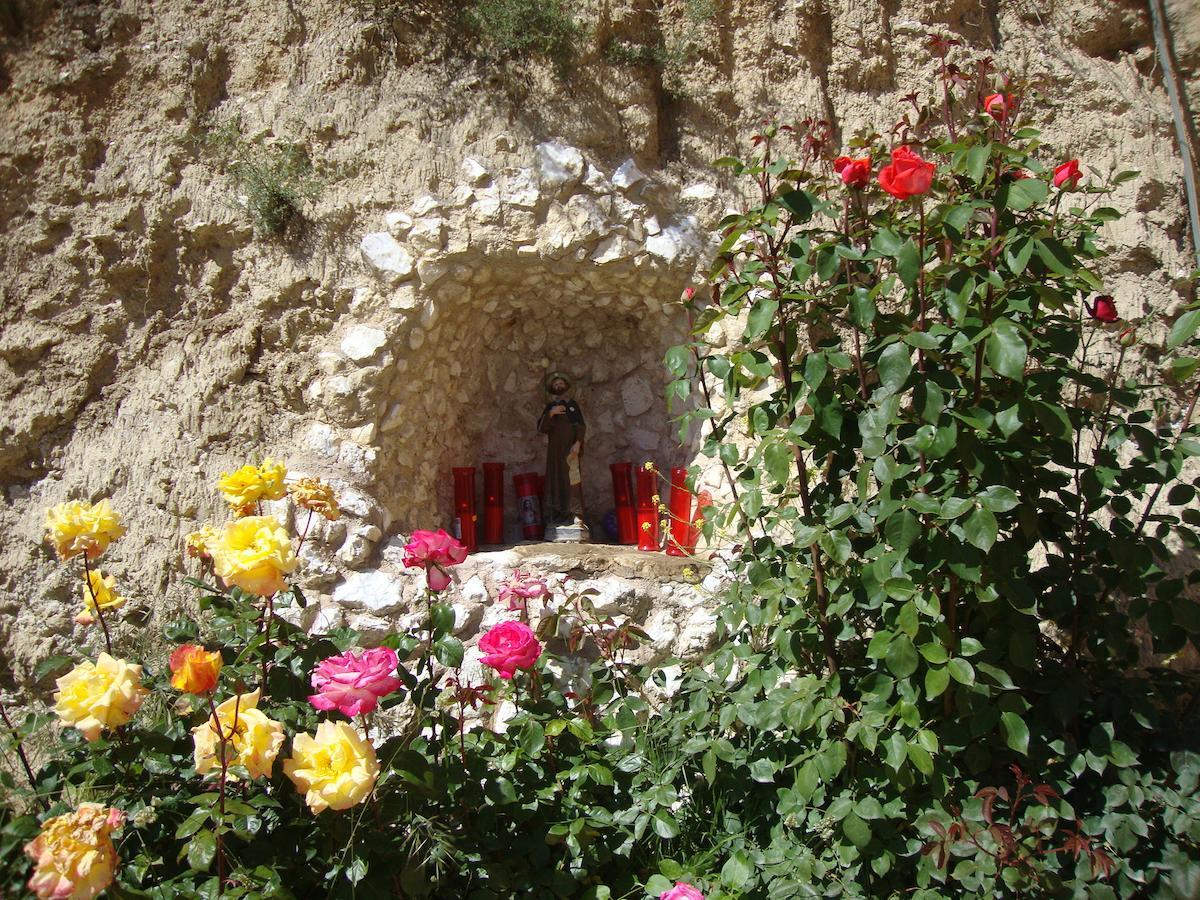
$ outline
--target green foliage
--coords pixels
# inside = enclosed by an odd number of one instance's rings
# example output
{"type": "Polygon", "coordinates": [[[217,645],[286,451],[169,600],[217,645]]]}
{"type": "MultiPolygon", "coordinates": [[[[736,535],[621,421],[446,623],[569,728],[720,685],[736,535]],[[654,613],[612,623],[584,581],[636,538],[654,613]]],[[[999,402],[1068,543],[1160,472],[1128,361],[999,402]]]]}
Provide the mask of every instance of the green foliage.
{"type": "MultiPolygon", "coordinates": [[[[695,305],[696,336],[727,320],[743,337],[717,349],[700,340],[668,358],[696,360],[690,377],[719,382],[721,403],[688,415],[711,423],[704,452],[727,465],[739,501],[709,524],[736,530],[745,550],[721,616],[729,645],[715,657],[719,688],[698,672],[686,681],[680,710],[696,733],[730,743],[716,771],[744,824],[754,881],[765,896],[793,896],[834,879],[850,894],[1176,896],[1200,878],[1200,807],[1193,792],[1196,751],[1195,681],[1145,664],[1139,634],[1158,659],[1199,645],[1193,573],[1176,575],[1174,548],[1197,546],[1193,483],[1183,467],[1200,449],[1191,416],[1199,387],[1192,383],[1171,428],[1151,409],[1158,386],[1126,380],[1121,367],[1138,322],[1103,325],[1082,304],[1103,287],[1092,267],[1104,254],[1098,231],[1118,213],[1098,204],[1128,172],[1072,193],[1049,189],[1037,131],[973,114],[953,121],[949,90],[941,111],[918,109],[915,149],[938,164],[933,189],[913,201],[897,202],[877,188],[848,189],[830,171],[824,123],[805,122],[795,163],[777,152],[789,130],[772,128],[757,137],[755,157],[720,161],[753,183],[755,206],[724,221],[712,300],[695,305]]],[[[1176,322],[1166,349],[1191,346],[1197,323],[1189,310],[1176,322]]],[[[881,166],[888,150],[870,135],[851,146],[881,166]]],[[[1196,365],[1185,356],[1170,367],[1190,375],[1196,365]]]]}
{"type": "Polygon", "coordinates": [[[569,69],[577,54],[577,44],[583,31],[571,15],[568,6],[560,0],[472,0],[466,10],[467,20],[485,50],[502,57],[533,57],[550,61],[563,74],[569,69]]]}
{"type": "Polygon", "coordinates": [[[266,235],[283,236],[300,228],[304,221],[303,205],[315,201],[321,193],[323,182],[315,173],[310,159],[301,145],[285,141],[264,146],[249,142],[243,137],[241,123],[235,119],[219,123],[205,135],[202,143],[223,166],[232,179],[239,203],[250,215],[257,231],[266,235]]]}
{"type": "Polygon", "coordinates": [[[622,66],[648,66],[660,70],[664,91],[679,98],[688,94],[684,68],[694,60],[699,50],[703,26],[716,16],[715,0],[686,0],[682,19],[673,23],[666,34],[659,26],[647,37],[639,41],[631,41],[614,38],[609,40],[603,48],[604,57],[610,64],[622,66]]]}

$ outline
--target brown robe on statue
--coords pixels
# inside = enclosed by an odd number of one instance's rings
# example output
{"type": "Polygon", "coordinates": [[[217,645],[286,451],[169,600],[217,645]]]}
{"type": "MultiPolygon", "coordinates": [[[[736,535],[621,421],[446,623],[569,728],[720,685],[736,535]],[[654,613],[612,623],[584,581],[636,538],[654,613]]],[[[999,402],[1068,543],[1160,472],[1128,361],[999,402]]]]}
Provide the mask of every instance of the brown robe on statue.
{"type": "Polygon", "coordinates": [[[582,517],[582,492],[579,483],[572,491],[569,454],[575,442],[582,442],[585,432],[585,424],[577,402],[558,397],[547,404],[538,422],[538,432],[549,435],[545,479],[545,499],[548,524],[570,521],[572,517],[582,517]],[[560,403],[565,410],[564,414],[551,416],[550,411],[560,403]]]}

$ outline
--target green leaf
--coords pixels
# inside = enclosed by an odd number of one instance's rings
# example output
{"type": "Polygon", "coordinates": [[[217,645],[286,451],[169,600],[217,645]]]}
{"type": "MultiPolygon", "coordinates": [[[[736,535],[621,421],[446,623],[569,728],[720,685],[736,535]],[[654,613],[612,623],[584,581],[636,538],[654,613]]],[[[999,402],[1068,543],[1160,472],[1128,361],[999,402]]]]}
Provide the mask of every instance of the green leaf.
{"type": "Polygon", "coordinates": [[[901,389],[912,370],[911,351],[905,344],[898,342],[890,345],[881,353],[878,364],[878,370],[882,389],[889,394],[895,393],[901,389]]]}
{"type": "Polygon", "coordinates": [[[42,660],[35,669],[34,676],[35,680],[39,681],[49,675],[67,667],[73,664],[74,660],[70,657],[59,655],[55,655],[42,660]]]}
{"type": "Polygon", "coordinates": [[[949,673],[947,667],[939,667],[935,668],[931,667],[926,670],[925,681],[925,689],[927,699],[931,700],[941,695],[947,688],[949,681],[949,673]]]}
{"type": "Polygon", "coordinates": [[[906,635],[901,633],[894,636],[887,649],[885,660],[890,671],[898,678],[908,678],[917,668],[919,660],[918,654],[912,640],[906,635]]]}
{"type": "Polygon", "coordinates": [[[888,542],[892,547],[901,550],[907,549],[914,543],[921,533],[921,523],[917,516],[907,510],[900,510],[888,517],[885,523],[885,535],[888,542]]]}
{"type": "Polygon", "coordinates": [[[993,512],[980,506],[964,523],[963,529],[966,539],[973,545],[985,552],[991,548],[997,538],[998,530],[998,524],[993,512]]]}
{"type": "Polygon", "coordinates": [[[980,184],[983,180],[992,149],[991,142],[976,144],[966,154],[966,173],[976,184],[980,184]]]}
{"type": "Polygon", "coordinates": [[[450,635],[443,635],[433,645],[435,658],[443,665],[449,668],[456,668],[461,666],[464,656],[464,647],[461,641],[450,635]]]}
{"type": "Polygon", "coordinates": [[[792,213],[795,220],[799,223],[807,222],[811,217],[815,208],[813,197],[805,191],[799,190],[791,190],[776,197],[779,204],[792,213]]]}
{"type": "Polygon", "coordinates": [[[669,892],[674,886],[670,880],[662,875],[656,873],[647,880],[644,886],[646,893],[649,897],[656,898],[660,897],[664,893],[669,892]]]}
{"type": "Polygon", "coordinates": [[[869,844],[871,839],[871,828],[857,813],[851,812],[842,821],[842,827],[847,837],[853,842],[855,846],[861,849],[869,844]]]}
{"type": "Polygon", "coordinates": [[[216,842],[214,832],[206,829],[194,835],[188,845],[186,854],[188,865],[194,870],[200,872],[207,871],[213,861],[216,850],[216,842]]]}
{"type": "Polygon", "coordinates": [[[673,839],[679,835],[679,828],[673,816],[664,810],[660,810],[654,814],[652,821],[653,828],[656,834],[661,838],[665,840],[673,839]]]}
{"type": "Polygon", "coordinates": [[[926,775],[931,775],[934,770],[932,758],[928,751],[918,743],[906,743],[906,749],[907,757],[919,771],[926,775]]]}
{"type": "Polygon", "coordinates": [[[907,758],[907,742],[899,732],[893,732],[884,743],[887,750],[885,760],[892,769],[898,772],[903,765],[907,758]]]}
{"type": "Polygon", "coordinates": [[[193,811],[191,815],[180,824],[176,831],[175,835],[176,839],[182,839],[187,838],[196,833],[210,818],[210,808],[202,808],[193,811]]]}
{"type": "Polygon", "coordinates": [[[755,303],[748,314],[746,327],[744,333],[744,339],[749,342],[761,339],[772,326],[778,307],[778,303],[772,296],[763,296],[755,303]]]}
{"type": "Polygon", "coordinates": [[[947,665],[948,672],[953,679],[963,685],[970,686],[975,683],[975,674],[973,666],[967,660],[960,658],[952,658],[947,665]]]}
{"type": "Polygon", "coordinates": [[[1023,379],[1028,348],[1015,323],[1005,318],[999,318],[992,324],[992,331],[987,340],[987,354],[989,365],[998,373],[1011,379],[1019,381],[1023,379]]]}
{"type": "Polygon", "coordinates": [[[764,465],[769,475],[777,484],[786,485],[789,481],[792,471],[792,466],[794,458],[793,454],[788,447],[778,442],[771,442],[766,445],[763,456],[764,465]]]}
{"type": "Polygon", "coordinates": [[[738,850],[727,860],[721,870],[721,881],[736,890],[748,881],[753,873],[754,868],[748,855],[742,850],[738,850]]]}
{"type": "Polygon", "coordinates": [[[450,632],[453,628],[455,621],[455,614],[452,606],[447,603],[437,603],[432,606],[431,615],[432,622],[435,632],[443,634],[450,632]]]}
{"type": "Polygon", "coordinates": [[[1028,728],[1020,716],[1012,712],[1002,712],[1001,717],[1001,723],[1007,745],[1012,749],[1022,754],[1027,754],[1029,737],[1028,728]]]}
{"type": "Polygon", "coordinates": [[[681,378],[686,375],[691,354],[687,345],[675,345],[668,349],[665,356],[665,365],[674,378],[681,378]]]}
{"type": "Polygon", "coordinates": [[[1200,324],[1200,308],[1187,311],[1174,321],[1167,338],[1166,350],[1174,350],[1186,341],[1190,340],[1200,324]]]}
{"type": "Polygon", "coordinates": [[[1046,199],[1049,188],[1047,183],[1035,178],[1026,178],[1010,182],[1004,192],[1003,203],[1007,208],[1017,211],[1022,211],[1046,199]]]}

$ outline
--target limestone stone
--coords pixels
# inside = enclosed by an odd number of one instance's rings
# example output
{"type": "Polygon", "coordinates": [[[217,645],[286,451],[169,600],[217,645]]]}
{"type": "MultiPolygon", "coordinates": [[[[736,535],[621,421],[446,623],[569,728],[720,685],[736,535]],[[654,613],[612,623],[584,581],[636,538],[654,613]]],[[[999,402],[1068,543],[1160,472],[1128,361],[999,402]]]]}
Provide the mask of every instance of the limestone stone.
{"type": "Polygon", "coordinates": [[[717,195],[718,191],[716,187],[710,183],[701,181],[690,184],[683,188],[680,193],[681,200],[693,200],[706,201],[714,199],[717,195]]]}
{"type": "Polygon", "coordinates": [[[532,209],[537,206],[541,198],[541,192],[531,169],[525,168],[506,173],[501,183],[500,197],[502,202],[513,207],[532,209]]]}
{"type": "Polygon", "coordinates": [[[626,379],[621,386],[621,396],[625,413],[630,416],[637,416],[650,410],[654,404],[654,394],[646,380],[638,375],[626,379]]]}
{"type": "Polygon", "coordinates": [[[612,177],[612,184],[624,191],[628,191],[646,180],[646,176],[637,166],[633,159],[628,159],[617,168],[612,177]]]}
{"type": "Polygon", "coordinates": [[[438,215],[415,219],[407,237],[408,244],[418,255],[442,250],[445,244],[446,228],[445,219],[438,215]]]}
{"type": "Polygon", "coordinates": [[[394,238],[401,239],[405,236],[412,227],[413,221],[412,217],[406,212],[402,211],[391,211],[385,215],[385,223],[387,230],[394,238]]]}
{"type": "Polygon", "coordinates": [[[425,217],[442,209],[442,202],[437,198],[429,194],[424,194],[415,199],[410,209],[413,217],[425,217]]]}
{"type": "Polygon", "coordinates": [[[342,627],[346,617],[340,607],[333,605],[327,605],[319,608],[308,629],[309,633],[313,635],[324,635],[342,627]]]}
{"type": "Polygon", "coordinates": [[[376,615],[381,615],[399,612],[403,608],[402,582],[386,572],[376,571],[350,574],[345,581],[335,587],[332,594],[333,603],[353,609],[362,609],[376,615]]]}
{"type": "Polygon", "coordinates": [[[564,185],[576,182],[583,174],[585,164],[581,152],[576,148],[555,140],[538,144],[534,151],[542,186],[552,189],[556,189],[564,185]]]}
{"type": "Polygon", "coordinates": [[[352,327],[342,340],[340,346],[342,353],[351,359],[359,362],[372,360],[387,342],[387,334],[384,330],[366,325],[357,325],[352,327]]]}
{"type": "Polygon", "coordinates": [[[489,170],[479,161],[472,157],[465,157],[460,166],[460,171],[467,184],[477,187],[484,185],[492,179],[489,170]]]}
{"type": "Polygon", "coordinates": [[[392,282],[397,282],[410,275],[413,270],[413,259],[409,252],[388,232],[375,232],[364,235],[360,243],[360,249],[365,262],[380,277],[392,282]]]}

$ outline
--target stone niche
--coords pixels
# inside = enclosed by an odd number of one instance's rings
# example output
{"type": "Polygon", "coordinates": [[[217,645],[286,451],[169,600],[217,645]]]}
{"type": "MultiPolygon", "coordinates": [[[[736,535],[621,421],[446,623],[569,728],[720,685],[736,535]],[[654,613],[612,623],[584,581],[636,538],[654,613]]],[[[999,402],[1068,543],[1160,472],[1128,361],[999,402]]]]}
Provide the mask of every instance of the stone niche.
{"type": "Polygon", "coordinates": [[[358,286],[348,315],[336,333],[337,348],[322,355],[326,377],[310,388],[308,398],[321,415],[309,434],[308,446],[341,471],[335,473],[385,506],[391,531],[451,526],[453,466],[474,466],[482,504],[482,462],[505,462],[506,539],[518,538],[512,475],[544,470],[545,440],[535,426],[547,397],[542,383],[549,370],[568,373],[589,429],[584,456],[585,512],[595,540],[604,540],[603,516],[613,506],[610,462],[654,460],[662,470],[693,461],[695,440],[680,440],[674,417],[686,407],[667,408],[664,352],[686,337],[687,319],[678,299],[713,242],[699,222],[713,217],[696,207],[716,194],[708,184],[682,189],[648,178],[629,160],[610,172],[584,159],[580,150],[552,141],[537,147],[530,166],[492,170],[484,161],[463,160],[460,183],[440,197],[426,195],[381,216],[378,230],[365,233],[358,247],[368,280],[358,286]]]}

